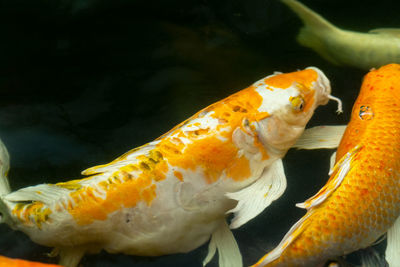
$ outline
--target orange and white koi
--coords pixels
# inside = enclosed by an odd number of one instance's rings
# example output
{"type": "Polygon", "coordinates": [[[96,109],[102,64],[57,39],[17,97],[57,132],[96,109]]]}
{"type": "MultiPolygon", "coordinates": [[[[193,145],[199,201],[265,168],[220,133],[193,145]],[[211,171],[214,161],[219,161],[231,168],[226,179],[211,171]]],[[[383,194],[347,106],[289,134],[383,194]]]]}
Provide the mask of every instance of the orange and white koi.
{"type": "MultiPolygon", "coordinates": [[[[86,169],[82,174],[91,176],[80,180],[27,187],[1,197],[0,206],[3,221],[15,229],[25,232],[33,241],[43,245],[55,247],[60,253],[61,265],[76,266],[85,253],[96,253],[102,249],[112,253],[120,253],[149,256],[154,256],[191,251],[211,239],[208,254],[203,264],[211,260],[217,248],[219,252],[220,266],[242,266],[241,255],[233,235],[226,222],[226,212],[234,212],[235,216],[231,224],[232,229],[238,227],[256,216],[283,193],[286,187],[286,180],[281,159],[303,133],[305,126],[317,106],[326,104],[331,97],[329,80],[318,68],[311,67],[304,70],[291,73],[271,75],[236,93],[202,110],[154,141],[128,152],[110,163],[86,169]]],[[[340,139],[336,137],[336,146],[340,139]]]]}
{"type": "Polygon", "coordinates": [[[0,267],[61,267],[60,265],[48,264],[37,262],[28,261],[24,260],[17,259],[13,259],[2,256],[0,256],[0,267]]]}
{"type": "Polygon", "coordinates": [[[400,64],[391,64],[382,67],[377,70],[372,70],[365,76],[360,93],[353,107],[350,124],[349,123],[336,153],[336,163],[331,170],[331,175],[327,183],[316,195],[296,206],[307,209],[306,215],[297,222],[289,231],[277,247],[263,257],[255,266],[316,266],[323,263],[331,258],[349,253],[362,248],[368,247],[388,231],[388,246],[386,252],[386,258],[390,266],[400,266],[400,255],[399,251],[400,235],[400,158],[400,64]]]}

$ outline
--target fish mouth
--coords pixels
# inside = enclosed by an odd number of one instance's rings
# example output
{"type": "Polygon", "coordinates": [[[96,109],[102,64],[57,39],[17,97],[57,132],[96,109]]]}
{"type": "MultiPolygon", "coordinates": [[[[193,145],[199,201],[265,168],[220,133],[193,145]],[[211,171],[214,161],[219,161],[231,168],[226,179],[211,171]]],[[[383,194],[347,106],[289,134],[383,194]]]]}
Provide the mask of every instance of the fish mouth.
{"type": "Polygon", "coordinates": [[[342,103],[340,99],[336,97],[331,95],[331,87],[329,79],[326,76],[321,70],[315,67],[309,67],[306,69],[311,69],[317,72],[318,76],[318,78],[315,85],[315,90],[317,102],[317,105],[326,105],[329,101],[330,100],[336,101],[338,104],[337,113],[341,113],[343,112],[342,107],[342,103]]]}

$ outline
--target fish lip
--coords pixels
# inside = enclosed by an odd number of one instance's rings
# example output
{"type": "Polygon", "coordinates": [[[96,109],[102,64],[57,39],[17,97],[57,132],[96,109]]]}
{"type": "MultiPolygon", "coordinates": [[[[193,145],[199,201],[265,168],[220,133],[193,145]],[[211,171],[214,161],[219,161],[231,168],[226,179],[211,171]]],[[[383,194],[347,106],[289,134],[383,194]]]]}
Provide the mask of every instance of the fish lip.
{"type": "Polygon", "coordinates": [[[317,72],[318,76],[317,80],[315,82],[314,88],[317,94],[316,99],[317,105],[325,105],[329,102],[331,91],[331,85],[329,80],[325,74],[319,68],[312,66],[305,69],[311,69],[317,72]]]}

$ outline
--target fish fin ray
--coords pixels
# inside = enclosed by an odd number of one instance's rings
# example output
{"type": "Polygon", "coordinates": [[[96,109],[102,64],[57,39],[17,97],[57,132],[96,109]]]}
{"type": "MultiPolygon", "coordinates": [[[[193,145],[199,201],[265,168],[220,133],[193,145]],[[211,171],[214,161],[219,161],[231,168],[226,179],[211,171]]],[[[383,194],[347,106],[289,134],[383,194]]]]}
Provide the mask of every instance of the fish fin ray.
{"type": "Polygon", "coordinates": [[[114,160],[109,163],[95,166],[86,169],[81,172],[82,175],[91,175],[103,173],[108,172],[113,172],[117,170],[121,167],[131,164],[137,163],[138,161],[137,157],[141,155],[147,155],[150,151],[154,149],[159,142],[158,140],[151,142],[137,148],[131,150],[114,160]]]}
{"type": "Polygon", "coordinates": [[[249,186],[237,192],[227,193],[226,196],[230,198],[239,201],[234,209],[228,211],[228,213],[233,212],[235,215],[230,224],[230,228],[234,229],[239,227],[255,217],[273,202],[281,196],[285,190],[287,185],[282,160],[278,159],[272,165],[261,174],[261,177],[249,186]]]}
{"type": "Polygon", "coordinates": [[[327,174],[331,175],[333,173],[334,165],[335,167],[336,156],[336,152],[333,152],[330,158],[330,166],[329,173],[327,174]]]}
{"type": "Polygon", "coordinates": [[[209,251],[203,263],[203,267],[212,259],[215,254],[216,250],[218,250],[219,258],[219,267],[243,267],[242,258],[238,245],[232,232],[227,224],[225,219],[212,235],[209,246],[209,251]]]}
{"type": "Polygon", "coordinates": [[[360,149],[359,145],[350,151],[340,159],[332,169],[332,175],[329,179],[327,183],[320,189],[318,193],[304,202],[295,204],[297,207],[302,208],[309,209],[320,204],[331,195],[342,182],[352,167],[351,164],[355,156],[360,149]]]}
{"type": "Polygon", "coordinates": [[[49,184],[39,184],[41,185],[32,186],[20,189],[3,197],[7,201],[13,202],[36,201],[41,202],[47,204],[53,203],[70,192],[68,189],[62,188],[55,185],[49,184]]]}
{"type": "Polygon", "coordinates": [[[400,260],[400,217],[398,217],[395,222],[387,232],[387,248],[386,246],[385,256],[386,260],[389,264],[389,266],[399,266],[400,260]]]}
{"type": "Polygon", "coordinates": [[[264,266],[270,263],[279,258],[284,251],[302,232],[307,228],[310,223],[310,219],[309,221],[310,216],[315,212],[311,211],[308,211],[305,216],[304,216],[292,226],[288,232],[283,238],[277,247],[276,247],[271,251],[265,255],[255,264],[252,267],[264,266]]]}
{"type": "Polygon", "coordinates": [[[341,125],[337,126],[318,126],[310,128],[305,130],[296,143],[293,147],[299,149],[318,149],[325,148],[329,149],[338,147],[344,132],[347,126],[345,125],[341,125]]]}
{"type": "Polygon", "coordinates": [[[63,266],[74,267],[78,266],[78,265],[85,253],[85,250],[80,247],[76,248],[67,248],[59,249],[59,253],[60,257],[59,265],[63,266]]]}

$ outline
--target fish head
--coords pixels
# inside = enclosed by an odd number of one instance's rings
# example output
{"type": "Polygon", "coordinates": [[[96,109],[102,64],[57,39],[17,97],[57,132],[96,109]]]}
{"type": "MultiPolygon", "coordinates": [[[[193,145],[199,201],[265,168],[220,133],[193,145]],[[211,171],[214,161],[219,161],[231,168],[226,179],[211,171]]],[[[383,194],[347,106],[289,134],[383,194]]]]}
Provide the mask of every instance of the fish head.
{"type": "Polygon", "coordinates": [[[255,83],[256,91],[262,96],[263,100],[262,104],[259,108],[259,112],[267,112],[270,116],[258,123],[260,130],[259,135],[264,145],[271,146],[282,150],[286,150],[291,147],[302,133],[306,125],[312,116],[315,110],[318,106],[327,104],[329,100],[333,98],[330,94],[331,90],[330,82],[323,72],[315,67],[310,67],[303,70],[290,73],[276,74],[267,77],[255,83]]]}
{"type": "Polygon", "coordinates": [[[373,69],[364,77],[360,92],[353,106],[350,122],[347,127],[337,151],[336,160],[340,159],[346,153],[356,146],[361,144],[365,138],[371,132],[367,130],[376,126],[381,127],[386,123],[391,123],[396,117],[394,116],[400,112],[400,64],[388,64],[377,69],[373,69]]]}

